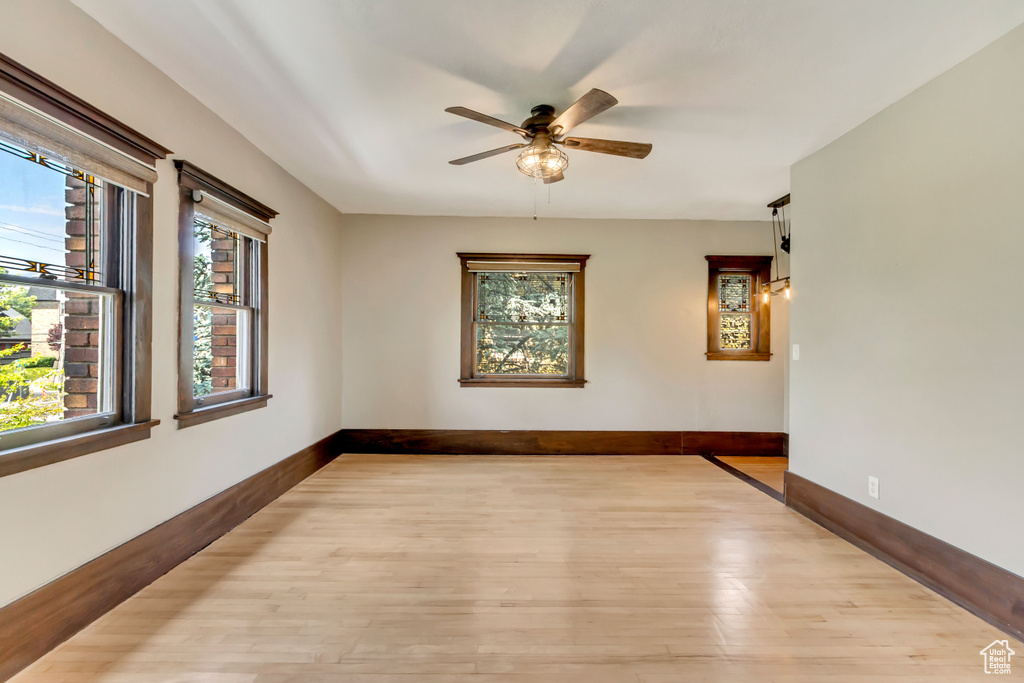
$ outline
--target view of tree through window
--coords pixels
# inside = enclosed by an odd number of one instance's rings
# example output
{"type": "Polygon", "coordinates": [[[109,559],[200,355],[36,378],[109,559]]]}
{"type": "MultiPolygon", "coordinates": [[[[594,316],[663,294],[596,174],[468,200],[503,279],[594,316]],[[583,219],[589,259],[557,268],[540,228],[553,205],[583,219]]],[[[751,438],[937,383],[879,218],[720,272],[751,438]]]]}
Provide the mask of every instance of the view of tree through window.
{"type": "Polygon", "coordinates": [[[563,376],[568,373],[569,341],[569,275],[562,273],[502,272],[479,272],[477,276],[476,372],[485,375],[536,375],[563,376]]]}
{"type": "MultiPolygon", "coordinates": [[[[212,339],[211,335],[212,317],[209,306],[193,306],[195,343],[194,341],[193,374],[194,392],[196,396],[208,395],[212,390],[211,376],[212,364],[212,339]]],[[[211,230],[197,221],[194,225],[195,251],[193,275],[195,293],[209,292],[212,288],[210,257],[211,230]]]]}
{"type": "Polygon", "coordinates": [[[239,304],[239,282],[238,235],[223,229],[211,222],[198,217],[194,221],[194,245],[193,278],[195,304],[193,308],[193,382],[194,396],[199,397],[235,390],[240,387],[237,376],[238,330],[238,319],[245,311],[214,306],[217,304],[239,304]]]}

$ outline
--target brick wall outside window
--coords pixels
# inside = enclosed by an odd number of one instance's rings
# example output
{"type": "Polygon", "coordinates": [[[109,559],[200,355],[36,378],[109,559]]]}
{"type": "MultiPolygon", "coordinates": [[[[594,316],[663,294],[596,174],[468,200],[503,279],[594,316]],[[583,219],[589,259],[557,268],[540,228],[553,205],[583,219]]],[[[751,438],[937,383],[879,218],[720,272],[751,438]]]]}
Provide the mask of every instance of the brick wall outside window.
{"type": "MultiPolygon", "coordinates": [[[[211,383],[214,393],[236,389],[237,338],[236,333],[237,314],[234,310],[214,307],[212,311],[212,358],[211,383]]],[[[212,285],[214,292],[232,294],[236,292],[235,253],[242,239],[217,239],[218,234],[214,233],[211,248],[212,272],[212,285]]]]}
{"type": "MultiPolygon", "coordinates": [[[[98,298],[93,295],[66,291],[63,325],[64,383],[64,418],[71,418],[95,413],[98,406],[99,361],[100,345],[100,315],[98,298]]],[[[87,266],[87,239],[93,240],[94,254],[99,249],[99,236],[95,228],[91,239],[86,225],[87,188],[84,182],[68,175],[66,183],[66,248],[65,265],[82,268],[87,266]]]]}

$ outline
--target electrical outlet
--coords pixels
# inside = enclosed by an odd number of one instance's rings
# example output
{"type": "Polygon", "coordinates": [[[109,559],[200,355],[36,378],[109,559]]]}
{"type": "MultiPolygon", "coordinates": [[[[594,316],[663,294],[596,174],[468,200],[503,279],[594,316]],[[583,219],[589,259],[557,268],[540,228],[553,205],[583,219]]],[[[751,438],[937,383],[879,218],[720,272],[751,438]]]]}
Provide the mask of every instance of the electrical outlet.
{"type": "Polygon", "coordinates": [[[792,344],[792,360],[798,361],[800,357],[800,348],[799,344],[792,344]]]}
{"type": "Polygon", "coordinates": [[[868,495],[873,498],[878,499],[879,497],[879,482],[878,478],[873,476],[868,476],[868,495]]]}

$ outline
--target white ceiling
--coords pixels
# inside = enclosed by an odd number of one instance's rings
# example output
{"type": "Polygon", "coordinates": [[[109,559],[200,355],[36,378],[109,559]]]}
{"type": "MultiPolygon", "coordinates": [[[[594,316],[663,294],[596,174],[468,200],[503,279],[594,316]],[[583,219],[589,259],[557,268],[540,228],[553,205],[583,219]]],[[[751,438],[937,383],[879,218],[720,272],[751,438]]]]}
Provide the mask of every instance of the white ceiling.
{"type": "Polygon", "coordinates": [[[554,0],[73,0],[80,7],[211,108],[289,172],[345,213],[524,216],[534,211],[534,182],[516,171],[514,152],[457,168],[446,161],[519,141],[516,135],[447,114],[444,107],[461,105],[519,124],[539,102],[563,109],[593,86],[611,92],[621,104],[574,129],[575,135],[654,143],[653,153],[642,161],[571,150],[566,181],[538,191],[540,215],[565,217],[767,219],[766,203],[788,192],[789,166],[1024,22],[1024,1],[1011,0],[554,0]]]}

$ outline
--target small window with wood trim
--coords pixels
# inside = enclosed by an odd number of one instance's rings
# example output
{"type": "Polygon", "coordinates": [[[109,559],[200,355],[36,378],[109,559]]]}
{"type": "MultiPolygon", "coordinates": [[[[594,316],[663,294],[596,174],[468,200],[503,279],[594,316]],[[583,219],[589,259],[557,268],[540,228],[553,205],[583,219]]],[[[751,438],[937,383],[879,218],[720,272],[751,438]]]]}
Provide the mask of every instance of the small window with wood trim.
{"type": "Polygon", "coordinates": [[[268,221],[277,213],[185,161],[176,161],[181,189],[179,238],[181,266],[181,295],[179,355],[179,410],[176,417],[181,428],[265,406],[270,397],[267,390],[267,319],[266,306],[268,221]]]}
{"type": "Polygon", "coordinates": [[[589,255],[492,254],[458,253],[462,266],[462,329],[461,386],[581,387],[585,384],[583,357],[584,268],[589,255]]]}
{"type": "Polygon", "coordinates": [[[707,260],[709,265],[708,294],[707,351],[706,355],[709,360],[770,360],[770,313],[769,304],[763,302],[758,295],[762,288],[770,279],[771,256],[709,256],[707,260]]]}

